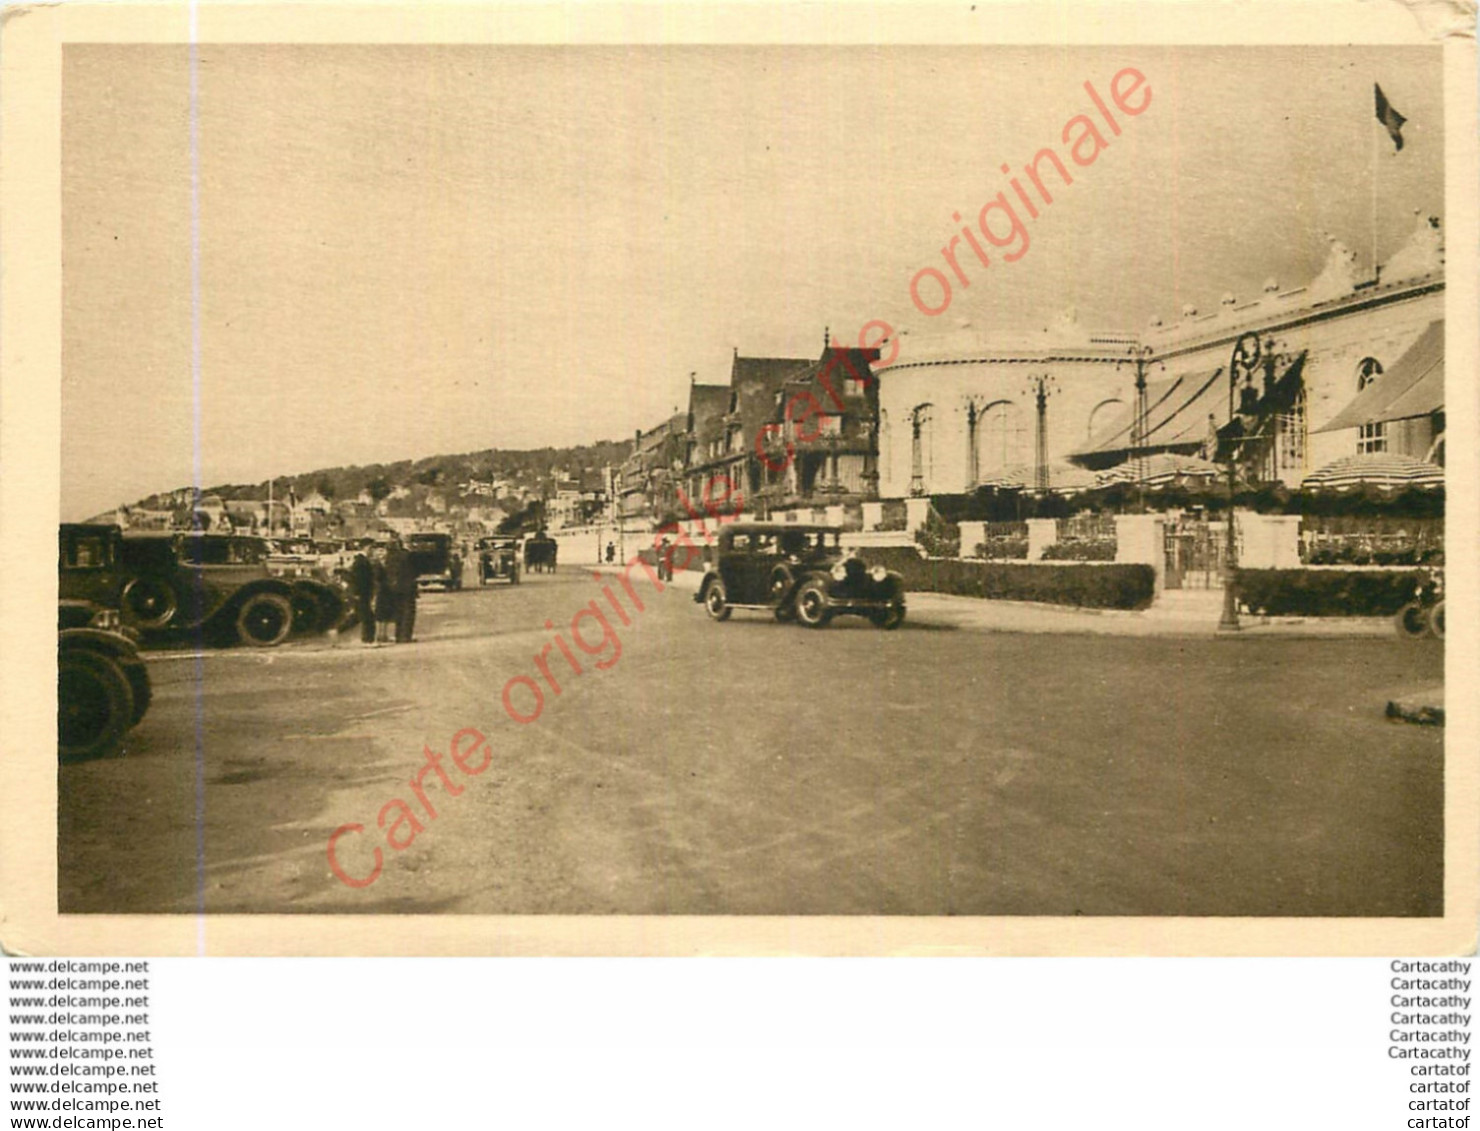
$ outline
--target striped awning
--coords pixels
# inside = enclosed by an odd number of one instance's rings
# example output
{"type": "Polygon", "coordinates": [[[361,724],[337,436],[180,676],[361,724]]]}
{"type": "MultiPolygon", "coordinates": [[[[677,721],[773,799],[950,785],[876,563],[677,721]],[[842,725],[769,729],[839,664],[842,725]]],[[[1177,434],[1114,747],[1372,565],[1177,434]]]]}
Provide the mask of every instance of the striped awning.
{"type": "MultiPolygon", "coordinates": [[[[1066,462],[1051,462],[1046,469],[1049,490],[1064,491],[1086,490],[1096,486],[1097,478],[1094,472],[1066,462]]],[[[1003,489],[1034,489],[1037,483],[1035,467],[1030,464],[1014,466],[986,473],[979,482],[977,486],[1003,489]]]]}
{"type": "Polygon", "coordinates": [[[1444,468],[1414,457],[1390,453],[1363,453],[1343,457],[1308,475],[1301,484],[1304,489],[1337,489],[1366,485],[1397,488],[1412,486],[1432,487],[1444,485],[1444,468]]]}
{"type": "Polygon", "coordinates": [[[1331,420],[1314,431],[1319,432],[1338,431],[1373,424],[1429,415],[1444,407],[1444,322],[1440,320],[1430,324],[1411,347],[1390,368],[1364,389],[1331,420]]]}
{"type": "Polygon", "coordinates": [[[1098,473],[1097,482],[1101,486],[1119,482],[1136,483],[1152,486],[1178,481],[1215,479],[1225,472],[1218,465],[1198,457],[1166,452],[1151,454],[1143,459],[1132,458],[1114,467],[1098,473]]]}

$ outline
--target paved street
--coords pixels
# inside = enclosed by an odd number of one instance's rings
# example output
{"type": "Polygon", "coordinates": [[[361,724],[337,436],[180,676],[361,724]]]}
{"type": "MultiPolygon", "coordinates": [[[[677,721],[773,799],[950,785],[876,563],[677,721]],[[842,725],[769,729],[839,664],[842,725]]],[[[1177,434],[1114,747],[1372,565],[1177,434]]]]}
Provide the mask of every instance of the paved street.
{"type": "Polygon", "coordinates": [[[511,588],[423,596],[415,646],[368,648],[349,640],[151,657],[157,699],[123,757],[60,770],[60,908],[65,912],[192,912],[203,893],[210,912],[729,913],[739,914],[1434,915],[1442,911],[1442,730],[1386,721],[1388,699],[1442,681],[1442,648],[1392,639],[1173,638],[992,632],[920,616],[892,634],[849,619],[814,633],[744,612],[712,625],[685,590],[636,588],[647,607],[625,626],[603,605],[623,650],[605,672],[584,652],[580,677],[555,650],[548,663],[563,689],[528,726],[510,721],[499,696],[512,676],[540,677],[533,658],[576,613],[603,590],[588,572],[568,570],[511,588]],[[408,787],[428,745],[446,755],[454,733],[470,726],[489,736],[492,764],[475,778],[442,759],[457,796],[425,773],[431,820],[408,787]],[[393,797],[407,801],[424,826],[404,852],[391,850],[375,818],[393,797]],[[341,866],[364,877],[379,846],[384,871],[358,890],[332,877],[325,850],[331,832],[351,822],[365,828],[339,841],[341,866]],[[202,822],[197,823],[197,733],[204,763],[202,822]]]}

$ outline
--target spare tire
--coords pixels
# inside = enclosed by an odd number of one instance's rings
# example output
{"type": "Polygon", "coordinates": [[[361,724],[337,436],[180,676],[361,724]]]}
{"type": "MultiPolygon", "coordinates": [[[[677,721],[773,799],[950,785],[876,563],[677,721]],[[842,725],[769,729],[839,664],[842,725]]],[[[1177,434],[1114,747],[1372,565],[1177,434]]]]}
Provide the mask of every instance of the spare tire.
{"type": "Polygon", "coordinates": [[[121,615],[128,623],[144,630],[156,630],[166,627],[174,619],[179,607],[178,597],[172,585],[163,579],[146,576],[138,576],[129,580],[122,590],[120,596],[121,615]]]}
{"type": "Polygon", "coordinates": [[[274,592],[257,592],[246,598],[239,607],[235,623],[239,642],[258,647],[271,647],[279,644],[286,639],[293,627],[293,607],[288,598],[274,592]]]}

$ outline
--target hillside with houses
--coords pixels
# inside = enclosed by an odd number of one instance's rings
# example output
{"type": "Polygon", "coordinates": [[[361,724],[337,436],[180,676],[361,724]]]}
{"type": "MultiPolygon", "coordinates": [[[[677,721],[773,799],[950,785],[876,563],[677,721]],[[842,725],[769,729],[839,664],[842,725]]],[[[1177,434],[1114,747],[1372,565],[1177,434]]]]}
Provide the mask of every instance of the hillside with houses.
{"type": "Polygon", "coordinates": [[[609,501],[612,471],[631,455],[632,442],[602,441],[589,445],[521,451],[488,450],[368,465],[330,467],[251,484],[219,484],[198,490],[188,485],[160,492],[95,516],[93,521],[113,523],[134,530],[203,529],[218,532],[291,534],[312,537],[357,537],[378,531],[436,528],[479,531],[543,521],[547,515],[563,523],[600,512],[609,501]]]}

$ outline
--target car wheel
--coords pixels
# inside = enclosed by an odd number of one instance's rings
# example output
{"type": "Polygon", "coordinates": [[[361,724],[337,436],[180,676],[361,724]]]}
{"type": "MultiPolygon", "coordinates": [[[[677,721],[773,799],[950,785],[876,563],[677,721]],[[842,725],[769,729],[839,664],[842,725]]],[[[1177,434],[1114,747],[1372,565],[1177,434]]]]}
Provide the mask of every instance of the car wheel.
{"type": "Polygon", "coordinates": [[[300,634],[309,634],[326,624],[320,604],[315,594],[304,590],[295,590],[291,596],[292,623],[291,631],[300,634]]]}
{"type": "Polygon", "coordinates": [[[254,594],[246,599],[239,609],[236,621],[238,639],[243,643],[260,647],[273,647],[285,640],[293,628],[293,610],[290,601],[279,594],[263,592],[254,594]]]}
{"type": "Polygon", "coordinates": [[[152,689],[146,666],[142,660],[135,659],[121,662],[120,666],[130,685],[133,698],[133,708],[130,725],[133,726],[142,721],[152,701],[152,689]]]}
{"type": "Polygon", "coordinates": [[[898,603],[892,603],[886,608],[872,611],[869,618],[875,626],[885,630],[892,630],[898,628],[903,622],[905,618],[905,606],[898,603]]]}
{"type": "Polygon", "coordinates": [[[169,624],[178,610],[178,599],[173,587],[163,580],[147,577],[137,577],[130,580],[123,589],[120,596],[121,612],[130,624],[145,630],[153,630],[162,628],[169,624]]]}
{"type": "Polygon", "coordinates": [[[1428,629],[1431,635],[1439,639],[1443,639],[1445,635],[1445,602],[1441,600],[1435,604],[1429,612],[1428,619],[1428,629]]]}
{"type": "Polygon", "coordinates": [[[1395,623],[1400,635],[1415,638],[1423,636],[1427,630],[1427,619],[1423,606],[1418,602],[1411,602],[1398,611],[1395,617],[1395,623]]]}
{"type": "Polygon", "coordinates": [[[722,622],[730,617],[732,610],[728,604],[726,591],[722,580],[715,578],[706,589],[704,597],[705,608],[710,618],[718,622],[722,622]]]}
{"type": "Polygon", "coordinates": [[[831,618],[825,583],[821,580],[814,577],[802,583],[794,599],[794,606],[798,622],[808,628],[824,628],[831,618]]]}
{"type": "Polygon", "coordinates": [[[84,649],[70,649],[60,654],[58,662],[58,759],[67,762],[103,756],[116,751],[134,718],[135,707],[131,683],[118,665],[105,655],[84,649]]]}
{"type": "Polygon", "coordinates": [[[789,593],[795,583],[795,577],[791,569],[785,563],[777,566],[771,572],[768,584],[772,600],[779,600],[789,593]]]}

